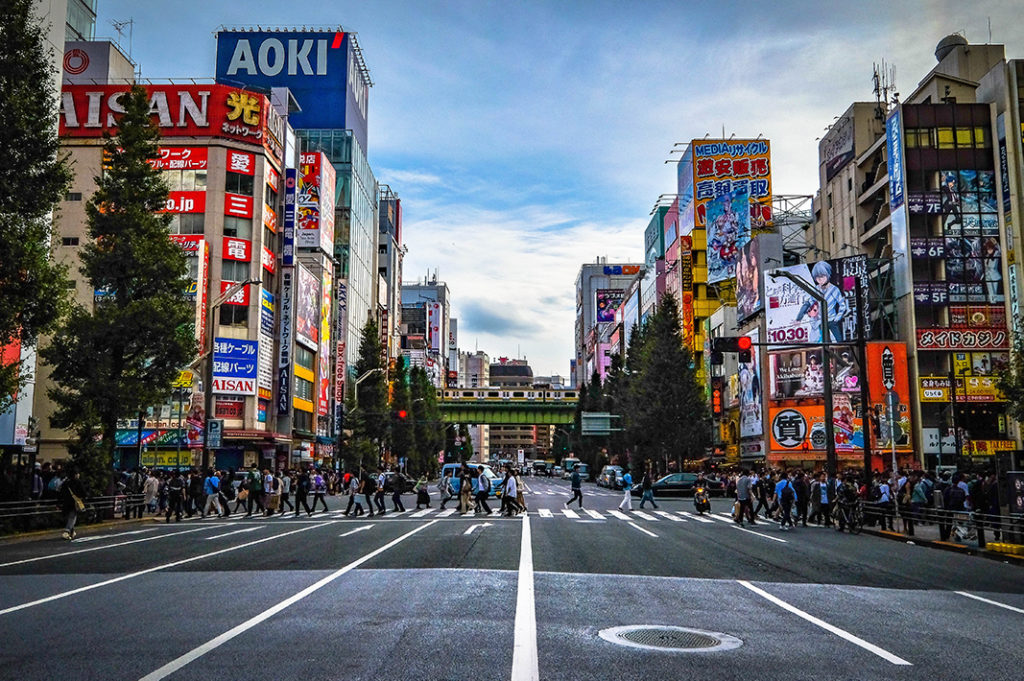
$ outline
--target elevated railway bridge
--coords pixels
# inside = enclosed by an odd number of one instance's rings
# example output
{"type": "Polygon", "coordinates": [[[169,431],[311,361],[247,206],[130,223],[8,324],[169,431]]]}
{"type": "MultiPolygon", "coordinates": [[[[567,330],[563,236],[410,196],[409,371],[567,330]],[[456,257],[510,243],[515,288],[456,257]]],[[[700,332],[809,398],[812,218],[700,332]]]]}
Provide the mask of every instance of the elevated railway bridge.
{"type": "Polygon", "coordinates": [[[496,387],[492,388],[446,388],[437,391],[438,404],[443,420],[447,423],[460,423],[480,425],[564,425],[573,423],[579,393],[574,390],[560,390],[541,388],[517,388],[496,387]]]}

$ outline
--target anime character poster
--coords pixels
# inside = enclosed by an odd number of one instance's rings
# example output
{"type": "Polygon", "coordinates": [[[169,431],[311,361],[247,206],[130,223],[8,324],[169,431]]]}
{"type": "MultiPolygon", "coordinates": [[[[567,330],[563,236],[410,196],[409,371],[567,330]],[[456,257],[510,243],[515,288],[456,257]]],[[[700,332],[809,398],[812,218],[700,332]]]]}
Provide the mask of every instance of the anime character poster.
{"type": "Polygon", "coordinates": [[[320,281],[304,267],[300,265],[297,268],[297,289],[295,305],[295,326],[296,340],[314,352],[318,350],[319,340],[320,308],[321,304],[320,293],[320,281]]]}
{"type": "Polygon", "coordinates": [[[768,341],[772,343],[823,342],[822,316],[818,296],[823,297],[827,305],[827,325],[831,342],[851,342],[857,340],[856,286],[860,285],[863,305],[861,317],[866,340],[870,338],[867,267],[866,256],[855,256],[848,258],[820,261],[773,270],[766,273],[764,282],[768,341]],[[794,281],[794,279],[815,290],[818,295],[812,295],[794,281]]]}
{"type": "Polygon", "coordinates": [[[734,278],[741,250],[751,239],[749,194],[746,188],[734,188],[733,191],[718,196],[707,205],[707,246],[708,284],[734,278]]]}
{"type": "Polygon", "coordinates": [[[755,329],[748,334],[753,343],[751,350],[751,362],[738,364],[740,419],[740,436],[745,438],[763,435],[763,406],[762,385],[760,365],[760,349],[758,345],[760,338],[759,330],[755,329]]]}

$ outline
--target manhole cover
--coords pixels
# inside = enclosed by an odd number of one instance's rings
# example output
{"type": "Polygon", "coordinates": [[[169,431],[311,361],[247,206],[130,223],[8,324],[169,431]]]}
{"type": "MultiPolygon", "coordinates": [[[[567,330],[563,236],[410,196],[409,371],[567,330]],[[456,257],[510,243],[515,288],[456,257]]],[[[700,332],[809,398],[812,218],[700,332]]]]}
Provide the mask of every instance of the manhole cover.
{"type": "Polygon", "coordinates": [[[742,646],[742,640],[726,634],[672,626],[652,625],[635,625],[604,629],[598,633],[606,641],[620,645],[647,650],[670,652],[708,652],[730,650],[742,646]]]}

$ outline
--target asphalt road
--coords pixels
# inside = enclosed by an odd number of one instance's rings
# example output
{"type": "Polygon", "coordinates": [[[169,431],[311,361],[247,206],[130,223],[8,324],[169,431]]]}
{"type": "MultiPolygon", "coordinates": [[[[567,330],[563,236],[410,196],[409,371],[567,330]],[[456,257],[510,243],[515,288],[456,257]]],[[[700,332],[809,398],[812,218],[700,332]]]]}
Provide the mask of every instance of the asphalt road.
{"type": "Polygon", "coordinates": [[[659,501],[659,509],[613,514],[623,494],[586,485],[584,510],[566,515],[567,481],[528,478],[526,519],[440,514],[435,496],[430,510],[417,516],[410,495],[405,514],[353,519],[338,514],[345,498],[329,499],[332,512],[310,516],[195,520],[169,524],[152,520],[84,532],[73,543],[51,536],[0,543],[0,679],[407,679],[424,680],[513,679],[814,679],[1014,679],[1024,678],[1024,571],[1018,566],[861,535],[855,537],[816,527],[785,532],[770,524],[740,530],[725,516],[727,501],[715,500],[713,518],[694,516],[690,499],[659,501]],[[632,625],[679,627],[717,633],[734,646],[693,651],[650,650],[608,642],[609,629],[632,625]]]}

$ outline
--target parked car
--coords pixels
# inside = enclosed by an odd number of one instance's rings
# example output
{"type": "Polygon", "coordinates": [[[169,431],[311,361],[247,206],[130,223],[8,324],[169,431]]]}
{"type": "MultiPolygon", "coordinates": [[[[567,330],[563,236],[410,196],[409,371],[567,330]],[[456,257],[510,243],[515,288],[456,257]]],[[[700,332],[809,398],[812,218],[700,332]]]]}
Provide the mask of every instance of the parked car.
{"type": "Polygon", "coordinates": [[[400,491],[403,494],[410,493],[417,482],[410,477],[400,472],[390,471],[385,474],[386,476],[385,489],[400,491]]]}
{"type": "Polygon", "coordinates": [[[562,475],[563,471],[561,466],[557,465],[553,467],[552,472],[553,476],[558,477],[562,477],[562,475]]]}
{"type": "MultiPolygon", "coordinates": [[[[664,476],[652,484],[652,491],[655,497],[688,496],[692,496],[697,479],[697,475],[692,473],[675,473],[664,476]]],[[[642,496],[641,482],[636,482],[631,489],[631,496],[642,496]]]]}
{"type": "Polygon", "coordinates": [[[544,476],[551,477],[552,474],[551,469],[551,464],[544,461],[534,461],[532,464],[533,474],[539,476],[544,476]]]}
{"type": "Polygon", "coordinates": [[[598,486],[604,487],[617,490],[622,489],[623,481],[623,470],[621,466],[615,465],[605,465],[596,481],[598,486]]]}

